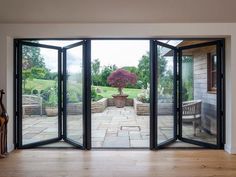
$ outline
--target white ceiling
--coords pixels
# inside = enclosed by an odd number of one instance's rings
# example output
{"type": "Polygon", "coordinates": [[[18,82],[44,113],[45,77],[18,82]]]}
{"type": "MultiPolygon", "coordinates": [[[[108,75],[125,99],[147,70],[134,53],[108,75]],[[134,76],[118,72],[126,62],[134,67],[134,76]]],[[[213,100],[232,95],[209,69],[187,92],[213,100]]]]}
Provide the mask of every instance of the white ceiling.
{"type": "Polygon", "coordinates": [[[179,23],[184,22],[236,22],[236,0],[0,0],[0,23],[71,23],[75,22],[94,23],[100,23],[104,22],[109,23],[111,22],[116,23],[140,23],[175,22],[179,23]]]}

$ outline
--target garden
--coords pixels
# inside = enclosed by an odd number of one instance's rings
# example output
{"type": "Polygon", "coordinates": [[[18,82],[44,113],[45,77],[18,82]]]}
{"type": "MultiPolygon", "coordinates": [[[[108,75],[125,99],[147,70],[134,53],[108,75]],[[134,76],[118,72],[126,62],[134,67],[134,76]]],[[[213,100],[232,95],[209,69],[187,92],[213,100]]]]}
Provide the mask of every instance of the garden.
{"type": "MultiPolygon", "coordinates": [[[[93,59],[91,65],[91,80],[92,84],[91,89],[91,102],[97,102],[100,100],[106,100],[103,107],[110,106],[123,107],[127,105],[132,106],[137,110],[139,105],[141,105],[142,109],[147,111],[143,114],[147,114],[150,100],[149,95],[150,90],[149,86],[150,76],[150,63],[149,54],[148,52],[139,59],[137,66],[126,66],[119,68],[115,65],[106,65],[108,66],[101,65],[100,59],[93,59]]],[[[23,95],[36,95],[42,98],[43,105],[46,111],[47,107],[56,109],[58,102],[58,95],[57,91],[58,89],[58,73],[53,71],[49,68],[46,67],[45,60],[40,53],[40,49],[24,46],[23,49],[23,54],[22,87],[23,95]]],[[[158,102],[163,103],[172,103],[173,95],[173,69],[168,66],[168,57],[159,56],[158,61],[158,102]]],[[[68,81],[67,92],[67,103],[73,105],[73,104],[80,105],[74,108],[76,109],[81,109],[82,95],[82,73],[69,73],[67,77],[68,81]]],[[[188,77],[184,83],[188,92],[184,96],[186,100],[190,100],[192,96],[192,82],[188,77]]],[[[192,61],[188,58],[184,59],[189,63],[192,61]]],[[[58,114],[54,110],[54,114],[58,114]]]]}

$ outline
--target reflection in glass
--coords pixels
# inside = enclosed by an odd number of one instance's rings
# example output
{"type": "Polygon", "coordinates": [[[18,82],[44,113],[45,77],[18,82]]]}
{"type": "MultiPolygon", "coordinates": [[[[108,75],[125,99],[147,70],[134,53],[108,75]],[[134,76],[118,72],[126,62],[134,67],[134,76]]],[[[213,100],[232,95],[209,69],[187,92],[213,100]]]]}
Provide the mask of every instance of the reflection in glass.
{"type": "Polygon", "coordinates": [[[158,102],[158,110],[157,114],[158,128],[158,144],[160,144],[174,138],[174,109],[173,111],[174,103],[174,69],[173,71],[174,65],[174,51],[168,48],[164,47],[162,47],[158,45],[157,47],[158,55],[158,61],[157,59],[158,66],[157,71],[158,69],[158,87],[158,102]]]}
{"type": "Polygon", "coordinates": [[[82,120],[83,114],[83,82],[83,71],[83,60],[82,62],[83,54],[83,46],[79,46],[69,49],[67,49],[67,56],[66,60],[67,64],[67,138],[78,143],[83,144],[83,118],[82,120]]]}
{"type": "Polygon", "coordinates": [[[217,118],[216,105],[217,107],[216,96],[217,91],[216,88],[216,65],[217,61],[216,54],[216,46],[207,46],[209,47],[204,47],[192,49],[184,50],[182,60],[182,90],[183,88],[182,97],[183,102],[182,109],[182,129],[183,137],[189,139],[207,143],[216,144],[217,124],[217,118]]]}

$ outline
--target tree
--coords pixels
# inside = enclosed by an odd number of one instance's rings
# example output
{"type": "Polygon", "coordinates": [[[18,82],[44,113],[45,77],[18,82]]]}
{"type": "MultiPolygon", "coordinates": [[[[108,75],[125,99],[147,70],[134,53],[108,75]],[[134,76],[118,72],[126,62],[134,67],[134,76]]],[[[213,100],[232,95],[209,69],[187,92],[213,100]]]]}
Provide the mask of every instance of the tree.
{"type": "Polygon", "coordinates": [[[44,59],[41,55],[40,52],[40,48],[36,47],[28,46],[24,45],[22,48],[22,57],[23,63],[26,62],[29,68],[34,67],[42,68],[46,68],[45,65],[44,59]]]}
{"type": "Polygon", "coordinates": [[[36,47],[28,46],[24,45],[22,48],[22,72],[23,88],[25,92],[25,89],[27,80],[31,80],[35,78],[41,79],[44,78],[47,73],[49,73],[49,70],[46,68],[44,60],[40,53],[40,48],[36,47]]]}
{"type": "Polygon", "coordinates": [[[96,60],[92,61],[91,68],[92,72],[91,70],[92,78],[92,85],[99,85],[101,79],[100,78],[100,63],[99,59],[94,59],[96,60]]]}
{"type": "Polygon", "coordinates": [[[101,84],[99,85],[104,86],[108,86],[107,79],[110,74],[117,69],[117,66],[115,65],[109,65],[111,66],[106,66],[102,69],[101,74],[101,84]]]}
{"type": "Polygon", "coordinates": [[[147,85],[150,81],[150,64],[149,60],[150,60],[149,56],[149,52],[146,53],[146,54],[142,56],[141,60],[139,60],[138,69],[138,77],[140,81],[141,81],[144,88],[147,88],[147,85]]]}
{"type": "Polygon", "coordinates": [[[40,78],[46,77],[45,76],[46,73],[44,68],[32,67],[27,69],[26,69],[22,71],[22,75],[23,87],[24,92],[26,88],[26,84],[27,80],[32,80],[37,77],[40,78]]]}
{"type": "Polygon", "coordinates": [[[116,70],[110,74],[108,78],[107,77],[107,81],[109,84],[110,85],[114,87],[117,87],[119,92],[119,95],[123,95],[123,91],[122,93],[123,88],[124,88],[128,85],[130,84],[135,85],[137,81],[137,77],[136,74],[130,72],[123,69],[118,69],[116,70]]]}
{"type": "Polygon", "coordinates": [[[183,56],[182,65],[182,77],[183,97],[183,101],[188,101],[193,99],[193,57],[191,56],[183,56]]]}
{"type": "Polygon", "coordinates": [[[96,60],[92,61],[92,74],[97,75],[100,73],[100,63],[99,59],[94,59],[96,60]]]}
{"type": "MultiPolygon", "coordinates": [[[[145,89],[146,87],[147,89],[147,85],[150,81],[150,61],[149,52],[146,53],[146,54],[142,56],[141,60],[139,61],[138,68],[138,73],[139,81],[140,79],[143,85],[145,89]]],[[[166,61],[165,57],[159,55],[158,60],[158,76],[159,78],[163,78],[166,71],[167,59],[166,61]]],[[[159,52],[158,52],[159,54],[161,53],[159,52]]]]}

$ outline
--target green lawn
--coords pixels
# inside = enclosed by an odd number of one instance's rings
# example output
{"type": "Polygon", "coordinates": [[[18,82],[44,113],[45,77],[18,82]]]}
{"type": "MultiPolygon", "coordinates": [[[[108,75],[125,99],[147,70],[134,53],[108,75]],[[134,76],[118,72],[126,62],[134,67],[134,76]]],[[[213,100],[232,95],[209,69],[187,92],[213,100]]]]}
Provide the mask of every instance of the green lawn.
{"type": "Polygon", "coordinates": [[[34,79],[32,80],[28,80],[26,83],[26,89],[34,90],[35,89],[39,91],[43,90],[49,87],[53,87],[55,85],[56,81],[52,80],[44,80],[38,79],[34,79]]]}
{"type": "MultiPolygon", "coordinates": [[[[49,87],[53,87],[56,82],[57,81],[51,80],[44,80],[38,79],[34,79],[32,80],[28,80],[26,84],[26,89],[34,90],[35,89],[39,91],[43,90],[49,87]]],[[[113,93],[114,94],[117,94],[118,92],[117,88],[111,87],[98,86],[94,86],[95,88],[99,88],[97,89],[101,91],[98,94],[104,97],[105,98],[112,98],[113,93]]],[[[137,97],[138,94],[141,93],[141,89],[124,88],[123,93],[127,94],[130,96],[127,98],[133,98],[137,97]]],[[[73,92],[77,90],[80,92],[81,86],[78,84],[70,84],[69,86],[69,90],[71,90],[73,92]]]]}
{"type": "MultiPolygon", "coordinates": [[[[117,88],[111,87],[97,86],[93,86],[102,92],[97,94],[101,95],[105,98],[112,98],[112,97],[113,94],[117,94],[118,92],[117,88]]],[[[128,94],[130,96],[127,98],[136,98],[139,93],[141,93],[141,89],[135,89],[129,88],[125,88],[123,91],[124,94],[128,94]]]]}

